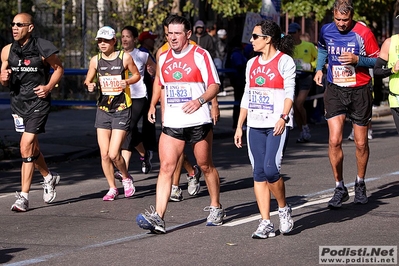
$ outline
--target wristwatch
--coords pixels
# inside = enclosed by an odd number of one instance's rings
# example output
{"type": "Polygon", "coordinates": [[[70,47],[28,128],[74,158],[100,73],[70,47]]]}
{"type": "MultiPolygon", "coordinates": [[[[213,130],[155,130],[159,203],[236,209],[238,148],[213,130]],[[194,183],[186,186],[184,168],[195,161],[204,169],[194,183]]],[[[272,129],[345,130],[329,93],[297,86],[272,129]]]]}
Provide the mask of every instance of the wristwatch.
{"type": "Polygon", "coordinates": [[[280,117],[282,119],[286,122],[284,123],[289,123],[290,119],[289,115],[287,114],[281,114],[280,117]]]}
{"type": "Polygon", "coordinates": [[[204,98],[200,97],[199,96],[198,100],[201,105],[201,106],[206,103],[206,100],[204,98]]]}

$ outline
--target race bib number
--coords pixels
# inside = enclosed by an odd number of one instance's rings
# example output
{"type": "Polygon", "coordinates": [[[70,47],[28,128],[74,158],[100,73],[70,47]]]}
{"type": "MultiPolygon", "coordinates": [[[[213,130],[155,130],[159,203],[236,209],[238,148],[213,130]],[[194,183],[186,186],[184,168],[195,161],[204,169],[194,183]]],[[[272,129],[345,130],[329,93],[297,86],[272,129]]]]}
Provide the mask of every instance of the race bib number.
{"type": "Polygon", "coordinates": [[[123,89],[121,85],[120,84],[121,79],[122,81],[122,77],[119,75],[112,75],[108,76],[100,76],[99,79],[102,95],[118,95],[122,93],[123,89]]]}
{"type": "Polygon", "coordinates": [[[175,105],[176,104],[181,104],[192,100],[192,93],[190,85],[186,84],[179,84],[175,85],[167,85],[166,88],[166,98],[167,104],[175,105]]]}
{"type": "Polygon", "coordinates": [[[340,86],[345,87],[356,85],[356,74],[355,69],[353,66],[347,65],[334,65],[332,68],[333,83],[340,86]]]}
{"type": "Polygon", "coordinates": [[[15,128],[16,132],[24,132],[25,130],[24,121],[23,123],[23,118],[16,114],[12,114],[14,121],[15,128]]]}
{"type": "Polygon", "coordinates": [[[250,88],[249,91],[249,109],[250,109],[256,112],[266,114],[270,114],[274,112],[274,91],[271,89],[262,89],[250,88]]]}

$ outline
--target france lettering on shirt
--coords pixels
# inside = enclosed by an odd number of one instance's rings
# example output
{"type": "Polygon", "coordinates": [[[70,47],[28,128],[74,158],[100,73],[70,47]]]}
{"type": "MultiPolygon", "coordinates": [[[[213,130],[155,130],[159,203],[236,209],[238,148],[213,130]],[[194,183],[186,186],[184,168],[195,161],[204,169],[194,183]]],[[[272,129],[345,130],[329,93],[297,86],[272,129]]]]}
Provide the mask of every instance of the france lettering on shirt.
{"type": "Polygon", "coordinates": [[[353,47],[340,47],[330,46],[329,44],[328,48],[328,52],[329,54],[340,55],[345,52],[355,53],[355,48],[353,47]]]}
{"type": "MultiPolygon", "coordinates": [[[[332,70],[338,68],[335,66],[340,66],[339,56],[345,52],[350,52],[358,56],[366,56],[372,58],[378,56],[379,48],[375,38],[370,29],[360,23],[356,23],[350,31],[346,32],[340,32],[334,23],[330,23],[323,26],[320,33],[319,46],[322,49],[327,49],[329,66],[327,73],[327,81],[331,83],[335,83],[334,80],[333,75],[337,73],[332,70]]],[[[349,84],[347,83],[341,85],[341,86],[354,87],[362,86],[368,84],[371,78],[367,67],[353,66],[355,73],[355,80],[349,84]]]]}

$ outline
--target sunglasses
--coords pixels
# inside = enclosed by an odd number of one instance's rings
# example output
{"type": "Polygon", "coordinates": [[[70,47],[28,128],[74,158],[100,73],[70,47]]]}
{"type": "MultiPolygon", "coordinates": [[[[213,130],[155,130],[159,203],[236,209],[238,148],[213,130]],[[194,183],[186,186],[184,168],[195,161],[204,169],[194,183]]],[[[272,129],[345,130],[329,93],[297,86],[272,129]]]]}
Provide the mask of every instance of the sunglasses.
{"type": "Polygon", "coordinates": [[[252,38],[255,40],[256,40],[260,37],[271,37],[268,35],[264,35],[256,34],[252,34],[252,38]]]}
{"type": "Polygon", "coordinates": [[[10,23],[11,27],[14,27],[15,25],[20,28],[23,27],[31,25],[31,23],[22,23],[16,22],[18,23],[12,22],[10,23]]]}
{"type": "Polygon", "coordinates": [[[97,38],[97,43],[99,44],[103,42],[106,43],[110,43],[113,39],[108,40],[108,39],[99,38],[98,40],[97,38]]]}

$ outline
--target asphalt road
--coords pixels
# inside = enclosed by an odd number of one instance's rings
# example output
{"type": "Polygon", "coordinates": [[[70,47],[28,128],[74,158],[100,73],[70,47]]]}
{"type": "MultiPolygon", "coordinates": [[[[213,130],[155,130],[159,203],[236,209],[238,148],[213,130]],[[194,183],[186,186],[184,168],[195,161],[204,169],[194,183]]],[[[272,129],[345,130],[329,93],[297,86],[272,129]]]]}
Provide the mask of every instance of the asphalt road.
{"type": "MultiPolygon", "coordinates": [[[[327,148],[328,131],[325,124],[312,126],[312,142],[305,144],[296,144],[297,130],[292,131],[281,171],[286,182],[287,200],[293,206],[294,230],[290,234],[264,240],[253,240],[251,235],[258,225],[259,214],[253,191],[252,175],[246,148],[238,149],[233,144],[233,135],[215,139],[213,152],[215,164],[221,176],[221,201],[227,212],[224,226],[205,227],[207,213],[202,209],[210,203],[203,177],[201,181],[201,193],[196,196],[188,196],[184,175],[182,179],[185,199],[181,202],[170,202],[165,216],[167,235],[155,235],[141,229],[135,223],[135,216],[155,203],[155,186],[159,164],[155,159],[153,171],[147,175],[141,174],[138,159],[132,161],[130,169],[135,179],[136,193],[131,199],[120,198],[113,202],[102,202],[102,196],[107,192],[107,183],[103,176],[98,157],[79,159],[52,163],[49,168],[61,174],[61,182],[57,189],[57,197],[53,204],[43,204],[39,174],[35,174],[30,197],[30,211],[25,213],[14,213],[9,210],[15,200],[14,193],[20,189],[19,168],[0,171],[0,262],[4,265],[308,265],[319,265],[319,246],[344,245],[363,246],[398,245],[399,207],[399,166],[398,138],[391,116],[373,119],[374,139],[370,141],[370,157],[367,174],[367,190],[370,202],[366,205],[356,205],[352,203],[353,197],[338,210],[329,210],[326,203],[332,195],[334,184],[328,159],[327,148]]],[[[345,182],[352,192],[356,174],[355,157],[355,147],[353,142],[344,140],[345,161],[344,166],[345,182]]],[[[271,219],[278,226],[278,217],[273,211],[271,219]]],[[[345,137],[350,133],[349,122],[345,129],[345,137]]],[[[272,199],[272,209],[276,210],[276,202],[272,199]]],[[[187,146],[187,153],[191,156],[191,148],[187,146]]],[[[120,193],[124,189],[120,183],[120,193]]]]}

